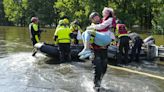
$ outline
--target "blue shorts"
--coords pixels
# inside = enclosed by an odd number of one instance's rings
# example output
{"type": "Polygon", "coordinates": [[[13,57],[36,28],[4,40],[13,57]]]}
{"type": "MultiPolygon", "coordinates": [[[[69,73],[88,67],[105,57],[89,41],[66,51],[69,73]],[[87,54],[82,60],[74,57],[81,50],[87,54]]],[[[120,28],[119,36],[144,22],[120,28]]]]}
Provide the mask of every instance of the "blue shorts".
{"type": "Polygon", "coordinates": [[[94,43],[99,46],[105,46],[109,45],[112,40],[112,37],[111,39],[110,35],[105,34],[101,32],[96,32],[96,34],[94,38],[94,43]]]}

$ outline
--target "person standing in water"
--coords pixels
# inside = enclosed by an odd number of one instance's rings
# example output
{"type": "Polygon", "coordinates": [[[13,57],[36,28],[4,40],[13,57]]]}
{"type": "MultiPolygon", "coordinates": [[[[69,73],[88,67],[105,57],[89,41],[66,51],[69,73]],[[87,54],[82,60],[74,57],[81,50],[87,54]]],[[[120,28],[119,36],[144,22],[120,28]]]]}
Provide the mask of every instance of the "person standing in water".
{"type": "Polygon", "coordinates": [[[74,36],[73,35],[74,42],[73,43],[77,45],[78,43],[79,45],[79,40],[82,40],[81,34],[82,32],[82,28],[81,30],[80,24],[78,20],[75,20],[71,23],[70,28],[71,29],[74,36]]]}
{"type": "Polygon", "coordinates": [[[114,36],[111,32],[113,18],[112,17],[113,9],[105,7],[102,13],[103,13],[104,18],[101,20],[98,13],[96,12],[91,13],[90,16],[90,20],[92,21],[92,25],[86,29],[89,29],[85,31],[82,35],[83,40],[84,44],[84,49],[79,53],[80,57],[80,59],[86,58],[91,55],[93,55],[89,53],[91,52],[89,42],[91,36],[95,37],[94,38],[94,41],[91,46],[93,50],[95,57],[92,61],[92,62],[94,66],[94,89],[97,91],[99,91],[101,86],[101,82],[103,77],[106,72],[107,68],[107,48],[110,43],[114,37],[114,36]]]}
{"type": "Polygon", "coordinates": [[[69,20],[66,18],[65,18],[61,20],[60,19],[59,24],[55,32],[54,37],[54,41],[58,44],[59,48],[60,58],[60,62],[62,63],[67,61],[67,62],[71,61],[71,57],[70,52],[71,51],[70,47],[72,31],[71,30],[69,27],[69,20]]]}
{"type": "Polygon", "coordinates": [[[135,32],[129,33],[129,35],[128,35],[130,37],[131,41],[132,41],[133,45],[132,45],[132,51],[131,51],[130,62],[132,62],[133,60],[136,62],[139,63],[140,59],[139,60],[140,52],[141,52],[141,47],[142,47],[143,41],[139,34],[136,33],[135,32]],[[135,59],[135,60],[134,60],[135,59]]]}
{"type": "Polygon", "coordinates": [[[125,64],[129,63],[128,53],[129,49],[129,44],[130,38],[129,38],[127,29],[125,24],[121,23],[118,23],[116,26],[116,35],[118,39],[119,49],[119,51],[117,61],[118,64],[125,64]]]}
{"type": "MultiPolygon", "coordinates": [[[[92,62],[94,66],[93,65],[94,71],[94,88],[97,92],[98,91],[100,90],[101,82],[103,77],[106,72],[107,68],[107,46],[99,46],[93,43],[92,42],[91,46],[93,50],[95,57],[92,62]]],[[[91,26],[92,25],[93,25],[101,23],[101,20],[98,13],[96,12],[92,12],[90,15],[90,19],[92,22],[91,26]]]]}
{"type": "MultiPolygon", "coordinates": [[[[39,19],[36,17],[32,17],[31,19],[31,23],[29,24],[29,28],[30,36],[33,46],[37,43],[40,42],[40,36],[41,32],[40,28],[38,24],[39,23],[39,19]]],[[[34,47],[32,56],[36,56],[34,55],[38,52],[37,51],[34,47]]]]}

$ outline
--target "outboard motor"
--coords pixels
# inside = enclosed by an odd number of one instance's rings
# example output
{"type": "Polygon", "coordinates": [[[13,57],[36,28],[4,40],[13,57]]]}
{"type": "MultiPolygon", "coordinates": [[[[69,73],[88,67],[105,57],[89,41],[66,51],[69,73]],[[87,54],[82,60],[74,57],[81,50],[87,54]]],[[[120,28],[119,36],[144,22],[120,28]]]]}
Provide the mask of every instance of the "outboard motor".
{"type": "Polygon", "coordinates": [[[155,44],[155,38],[154,40],[153,36],[150,36],[148,37],[143,40],[144,44],[148,45],[149,44],[155,44]]]}
{"type": "Polygon", "coordinates": [[[145,40],[144,38],[144,43],[146,47],[146,50],[147,60],[154,60],[157,55],[158,51],[157,53],[158,50],[155,44],[155,38],[154,40],[153,36],[151,36],[147,37],[145,40]]]}

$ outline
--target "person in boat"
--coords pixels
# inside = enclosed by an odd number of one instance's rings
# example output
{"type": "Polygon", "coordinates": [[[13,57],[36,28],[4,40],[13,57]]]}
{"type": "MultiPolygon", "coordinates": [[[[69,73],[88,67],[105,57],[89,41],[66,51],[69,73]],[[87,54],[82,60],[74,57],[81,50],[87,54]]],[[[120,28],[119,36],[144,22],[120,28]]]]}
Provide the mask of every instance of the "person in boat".
{"type": "MultiPolygon", "coordinates": [[[[36,17],[32,17],[31,19],[31,23],[29,24],[29,28],[30,36],[33,46],[37,43],[41,42],[40,41],[40,36],[41,32],[40,28],[38,24],[39,23],[39,19],[36,17]]],[[[34,47],[32,56],[36,56],[34,55],[38,52],[37,51],[34,47]]]]}
{"type": "Polygon", "coordinates": [[[117,58],[118,62],[116,63],[123,64],[127,64],[129,61],[128,56],[128,52],[130,48],[129,47],[129,42],[130,38],[129,38],[127,29],[125,24],[118,22],[116,26],[116,36],[118,40],[118,42],[119,48],[118,46],[119,50],[118,57],[117,58]]]}
{"type": "Polygon", "coordinates": [[[92,53],[90,49],[90,40],[91,36],[94,36],[94,43],[99,46],[105,46],[109,45],[112,40],[112,38],[114,39],[115,37],[110,34],[112,34],[111,29],[112,31],[113,14],[113,9],[105,7],[102,13],[103,13],[104,18],[102,20],[100,24],[92,25],[86,28],[88,29],[84,32],[83,32],[82,36],[84,47],[84,49],[78,54],[80,57],[80,59],[82,59],[86,57],[92,53]]]}
{"type": "MultiPolygon", "coordinates": [[[[92,61],[92,62],[94,66],[94,88],[95,90],[99,90],[101,86],[101,82],[103,77],[106,72],[107,68],[107,47],[112,40],[111,36],[111,32],[110,32],[112,25],[112,14],[113,10],[111,8],[107,8],[105,7],[102,13],[103,13],[104,17],[103,20],[101,20],[98,13],[96,12],[91,13],[90,15],[90,19],[92,22],[91,26],[87,29],[93,29],[91,30],[86,30],[82,35],[83,40],[84,38],[84,45],[89,43],[89,39],[85,39],[86,37],[84,36],[92,36],[94,37],[94,41],[91,45],[92,50],[93,50],[95,57],[92,61]],[[101,40],[102,42],[102,43],[100,42],[101,40]]],[[[84,53],[84,57],[82,54],[80,58],[80,59],[82,58],[86,58],[87,54],[89,54],[90,53],[86,53],[86,56],[84,53]]],[[[90,48],[90,47],[88,48],[89,50],[90,48]]]]}
{"type": "Polygon", "coordinates": [[[141,50],[141,49],[143,42],[143,41],[139,34],[138,34],[134,32],[130,33],[129,33],[128,37],[129,35],[130,38],[133,44],[132,45],[132,49],[130,58],[130,62],[133,61],[137,62],[138,63],[139,62],[139,58],[141,50]]]}
{"type": "Polygon", "coordinates": [[[80,26],[80,24],[78,20],[75,20],[71,23],[70,28],[72,31],[73,35],[73,39],[74,39],[73,43],[77,45],[78,43],[79,45],[79,40],[82,40],[82,35],[81,37],[82,30],[80,26]]]}
{"type": "Polygon", "coordinates": [[[71,57],[70,53],[71,49],[70,48],[71,38],[72,32],[70,28],[69,27],[69,20],[66,18],[65,18],[61,20],[60,19],[59,24],[54,34],[54,41],[58,44],[59,48],[60,58],[60,62],[62,63],[67,61],[67,62],[71,61],[71,57]]]}

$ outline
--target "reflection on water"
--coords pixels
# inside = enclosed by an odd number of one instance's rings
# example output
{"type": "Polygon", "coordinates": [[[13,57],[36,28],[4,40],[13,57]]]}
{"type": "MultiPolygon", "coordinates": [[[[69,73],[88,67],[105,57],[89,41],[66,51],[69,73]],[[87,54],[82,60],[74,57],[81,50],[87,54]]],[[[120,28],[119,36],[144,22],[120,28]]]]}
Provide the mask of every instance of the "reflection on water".
{"type": "MultiPolygon", "coordinates": [[[[4,40],[7,41],[12,42],[16,43],[15,42],[27,45],[31,45],[31,41],[29,39],[29,34],[27,26],[26,28],[22,27],[0,27],[0,40],[4,40]]],[[[53,43],[53,38],[54,30],[56,29],[46,29],[47,31],[42,33],[41,38],[41,40],[42,42],[53,43]]],[[[156,40],[157,45],[164,45],[164,35],[153,35],[153,36],[156,40]]],[[[151,35],[149,34],[141,34],[142,37],[145,38],[151,35]]]]}
{"type": "Polygon", "coordinates": [[[9,53],[16,52],[25,51],[29,51],[32,47],[31,48],[31,43],[29,39],[29,36],[27,30],[24,29],[26,28],[16,28],[16,29],[13,27],[8,27],[10,28],[5,27],[1,27],[3,28],[0,28],[0,43],[1,53],[9,53]]]}
{"type": "MultiPolygon", "coordinates": [[[[50,59],[41,54],[38,53],[36,57],[31,57],[31,50],[32,48],[27,28],[0,27],[0,82],[0,86],[1,92],[94,92],[93,87],[93,71],[91,67],[91,62],[82,63],[78,62],[69,63],[52,65],[45,64],[45,62],[50,60],[50,59]]],[[[164,81],[159,79],[151,78],[146,76],[130,73],[123,71],[112,69],[109,67],[102,83],[103,87],[101,92],[162,92],[164,91],[163,84],[164,86],[164,81]]],[[[136,67],[129,65],[130,68],[135,68],[135,70],[139,70],[144,71],[162,76],[164,76],[164,67],[155,66],[150,63],[146,63],[136,67]]],[[[42,34],[42,41],[45,41],[51,43],[53,42],[52,38],[53,34],[53,30],[49,30],[48,32],[42,34]]]]}

